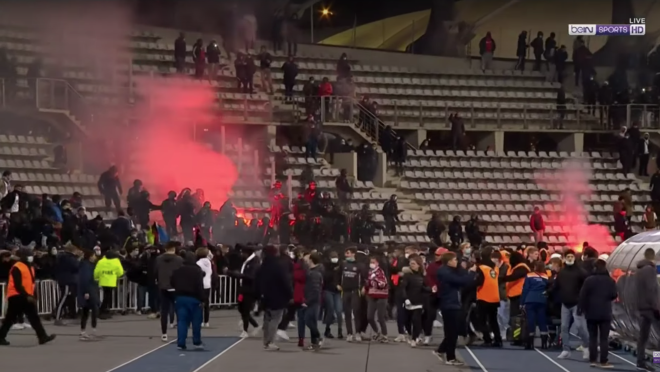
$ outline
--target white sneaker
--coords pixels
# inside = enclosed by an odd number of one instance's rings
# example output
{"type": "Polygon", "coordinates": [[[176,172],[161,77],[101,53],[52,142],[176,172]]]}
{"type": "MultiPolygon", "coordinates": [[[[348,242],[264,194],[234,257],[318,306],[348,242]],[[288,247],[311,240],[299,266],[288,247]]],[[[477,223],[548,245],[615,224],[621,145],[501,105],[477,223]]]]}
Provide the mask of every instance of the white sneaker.
{"type": "Polygon", "coordinates": [[[25,329],[32,329],[32,326],[28,323],[24,323],[22,324],[25,329]]]}
{"type": "Polygon", "coordinates": [[[296,328],[296,324],[293,322],[291,322],[288,324],[288,328],[296,328]]]}
{"type": "Polygon", "coordinates": [[[168,336],[167,334],[163,334],[161,337],[161,341],[166,342],[168,341],[168,336]]]}
{"type": "Polygon", "coordinates": [[[252,332],[251,331],[251,336],[256,337],[258,337],[259,336],[262,329],[259,325],[258,327],[254,328],[252,332]]]}
{"type": "Polygon", "coordinates": [[[436,320],[433,323],[433,327],[436,328],[442,328],[443,326],[443,325],[440,321],[436,320]]]}
{"type": "Polygon", "coordinates": [[[431,343],[432,337],[428,336],[425,336],[423,341],[423,345],[427,346],[431,343]]]}
{"type": "Polygon", "coordinates": [[[11,329],[14,330],[24,330],[26,328],[25,324],[21,323],[17,323],[13,325],[12,325],[11,329]]]}
{"type": "Polygon", "coordinates": [[[249,335],[246,331],[242,331],[239,337],[242,338],[248,338],[249,336],[249,335]]]}
{"type": "Polygon", "coordinates": [[[281,349],[278,346],[272,343],[269,344],[264,346],[264,350],[269,351],[278,351],[281,349]]]}
{"type": "Polygon", "coordinates": [[[406,342],[407,340],[406,336],[401,334],[399,334],[394,340],[394,342],[406,342]]]}
{"type": "Polygon", "coordinates": [[[173,329],[176,328],[177,324],[176,326],[176,323],[170,323],[169,326],[169,328],[173,329]]]}
{"type": "Polygon", "coordinates": [[[417,346],[417,342],[415,340],[411,340],[409,343],[410,347],[415,348],[417,346]]]}
{"type": "Polygon", "coordinates": [[[352,334],[348,334],[346,337],[346,341],[349,342],[349,343],[354,341],[354,336],[352,334]]]}
{"type": "Polygon", "coordinates": [[[362,338],[360,334],[359,333],[355,335],[353,339],[356,342],[362,342],[362,338]]]}
{"type": "Polygon", "coordinates": [[[243,329],[243,321],[241,320],[239,320],[238,324],[238,328],[241,329],[243,329]]]}
{"type": "Polygon", "coordinates": [[[571,353],[570,351],[565,351],[565,350],[561,352],[558,357],[560,359],[566,359],[570,357],[571,353]]]}
{"type": "Polygon", "coordinates": [[[211,327],[210,326],[208,322],[205,323],[204,324],[203,322],[202,327],[207,328],[211,327]]]}
{"type": "Polygon", "coordinates": [[[582,356],[584,360],[589,360],[589,352],[588,348],[583,348],[582,352],[582,356]]]}
{"type": "Polygon", "coordinates": [[[289,341],[290,339],[289,335],[283,330],[277,330],[276,335],[278,338],[282,340],[289,341]]]}

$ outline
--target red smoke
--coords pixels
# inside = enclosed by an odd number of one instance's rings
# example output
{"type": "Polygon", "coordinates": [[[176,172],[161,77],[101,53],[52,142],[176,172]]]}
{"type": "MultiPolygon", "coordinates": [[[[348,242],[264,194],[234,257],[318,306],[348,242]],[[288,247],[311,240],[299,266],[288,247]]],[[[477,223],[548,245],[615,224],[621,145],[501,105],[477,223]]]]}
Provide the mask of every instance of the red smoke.
{"type": "Polygon", "coordinates": [[[584,169],[578,161],[570,161],[565,163],[563,169],[552,171],[537,172],[535,181],[539,187],[551,194],[559,194],[561,199],[555,202],[547,203],[543,208],[550,221],[561,228],[566,239],[568,246],[578,251],[582,251],[583,242],[588,242],[590,246],[601,252],[612,252],[617,245],[609,230],[606,226],[588,223],[588,213],[581,198],[589,199],[592,193],[589,183],[590,174],[588,169],[584,169]]]}
{"type": "Polygon", "coordinates": [[[157,204],[166,197],[168,191],[180,192],[184,188],[203,189],[206,201],[212,202],[212,208],[219,208],[227,199],[227,195],[237,180],[238,172],[232,161],[226,156],[214,151],[204,144],[197,142],[193,139],[194,125],[220,123],[219,117],[215,116],[216,96],[211,86],[186,79],[143,78],[136,81],[138,94],[144,99],[137,112],[141,113],[136,124],[138,128],[135,154],[133,154],[131,168],[136,169],[136,173],[153,196],[152,201],[157,204]]]}

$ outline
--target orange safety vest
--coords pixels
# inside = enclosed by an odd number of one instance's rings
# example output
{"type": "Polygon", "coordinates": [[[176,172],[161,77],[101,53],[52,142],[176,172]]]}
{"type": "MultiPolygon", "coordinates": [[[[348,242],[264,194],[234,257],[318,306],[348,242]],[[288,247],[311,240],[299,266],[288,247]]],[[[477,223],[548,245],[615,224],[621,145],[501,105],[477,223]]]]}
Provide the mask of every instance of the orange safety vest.
{"type": "Polygon", "coordinates": [[[30,296],[34,296],[34,291],[35,285],[34,280],[35,272],[34,268],[28,268],[28,266],[22,262],[16,262],[12,267],[10,271],[9,280],[7,286],[7,298],[19,295],[20,294],[17,290],[14,283],[13,275],[11,274],[11,270],[19,270],[21,273],[21,283],[26,293],[30,296]]]}
{"type": "MultiPolygon", "coordinates": [[[[508,298],[516,297],[521,295],[524,282],[524,277],[515,281],[509,282],[506,283],[506,294],[508,298]]],[[[514,267],[509,267],[508,272],[507,270],[507,275],[511,275],[514,270],[520,267],[525,267],[530,272],[529,266],[524,263],[520,263],[514,267]]]]}
{"type": "Polygon", "coordinates": [[[484,281],[482,285],[477,288],[477,299],[489,303],[499,303],[500,299],[498,282],[499,270],[498,268],[492,268],[488,266],[484,265],[480,265],[479,268],[482,272],[484,277],[484,281]]]}

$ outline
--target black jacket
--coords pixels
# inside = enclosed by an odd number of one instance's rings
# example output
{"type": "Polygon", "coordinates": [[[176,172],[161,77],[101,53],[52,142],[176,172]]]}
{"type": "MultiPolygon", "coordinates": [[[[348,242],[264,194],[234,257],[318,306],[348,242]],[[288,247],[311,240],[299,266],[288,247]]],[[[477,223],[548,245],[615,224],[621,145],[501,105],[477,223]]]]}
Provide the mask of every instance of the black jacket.
{"type": "Polygon", "coordinates": [[[256,296],[255,290],[256,292],[255,281],[257,272],[259,268],[260,264],[259,258],[255,256],[255,257],[245,264],[245,268],[241,274],[240,270],[240,266],[238,271],[231,273],[230,272],[230,276],[240,279],[239,293],[245,296],[256,296]]]}
{"type": "Polygon", "coordinates": [[[283,72],[283,79],[285,84],[295,84],[296,78],[298,74],[298,66],[293,62],[285,62],[282,66],[281,68],[283,72]]]}
{"type": "Polygon", "coordinates": [[[552,284],[551,291],[557,296],[557,300],[567,307],[572,307],[578,304],[580,292],[587,275],[586,271],[576,263],[572,265],[565,265],[558,273],[552,284]]]}
{"type": "Polygon", "coordinates": [[[589,277],[585,280],[579,295],[578,312],[583,313],[587,321],[611,321],[612,317],[612,303],[617,297],[617,293],[616,284],[613,278],[609,274],[607,270],[603,268],[599,268],[589,277]]]}
{"type": "Polygon", "coordinates": [[[266,256],[261,265],[256,273],[255,286],[256,292],[264,308],[271,310],[278,310],[285,309],[293,298],[293,290],[291,277],[278,257],[274,256],[266,256]]]}
{"type": "Polygon", "coordinates": [[[660,311],[660,294],[656,271],[656,267],[655,263],[647,260],[642,260],[637,263],[637,270],[633,276],[636,293],[635,307],[638,312],[646,312],[651,311],[656,312],[660,311]]]}
{"type": "Polygon", "coordinates": [[[180,58],[185,59],[187,53],[186,48],[186,42],[184,38],[179,37],[175,40],[174,47],[174,52],[175,58],[180,58]]]}
{"type": "Polygon", "coordinates": [[[192,297],[200,301],[204,301],[206,299],[206,295],[203,284],[204,273],[200,267],[196,263],[193,255],[190,253],[185,259],[184,265],[173,272],[170,281],[170,283],[175,292],[175,296],[181,296],[192,297]]]}
{"type": "Polygon", "coordinates": [[[400,292],[399,297],[403,301],[409,300],[412,305],[424,305],[428,298],[428,294],[432,292],[429,287],[425,286],[423,273],[421,271],[413,272],[409,267],[405,267],[402,271],[403,275],[397,288],[400,292]]]}
{"type": "Polygon", "coordinates": [[[109,171],[107,171],[102,173],[99,179],[97,184],[99,191],[102,195],[113,194],[118,192],[120,195],[122,192],[122,188],[121,183],[118,177],[114,175],[109,171]]]}
{"type": "Polygon", "coordinates": [[[68,252],[59,253],[56,259],[55,273],[55,277],[59,285],[68,286],[77,286],[78,282],[78,278],[79,262],[78,258],[72,253],[68,252]]]}
{"type": "Polygon", "coordinates": [[[323,277],[323,290],[329,292],[338,293],[339,291],[336,287],[341,284],[342,276],[342,267],[340,263],[325,262],[324,266],[323,277]]]}

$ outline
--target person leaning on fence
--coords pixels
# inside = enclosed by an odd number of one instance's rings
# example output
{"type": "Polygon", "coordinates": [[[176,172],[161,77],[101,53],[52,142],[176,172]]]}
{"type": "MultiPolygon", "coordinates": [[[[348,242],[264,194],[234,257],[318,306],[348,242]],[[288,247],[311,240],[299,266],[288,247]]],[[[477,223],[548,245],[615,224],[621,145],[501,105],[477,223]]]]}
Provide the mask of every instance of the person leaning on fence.
{"type": "Polygon", "coordinates": [[[20,315],[23,313],[38,336],[39,344],[44,344],[55,339],[55,335],[48,335],[45,330],[38,315],[37,302],[35,295],[35,270],[32,264],[34,258],[32,250],[24,248],[18,251],[18,256],[20,260],[14,264],[10,270],[9,279],[7,285],[7,310],[0,331],[0,346],[8,346],[9,344],[6,337],[11,327],[17,320],[20,315]]]}
{"type": "Polygon", "coordinates": [[[118,255],[114,250],[109,250],[102,259],[99,260],[94,271],[94,277],[98,282],[102,290],[103,297],[100,310],[100,319],[110,319],[110,309],[119,278],[125,274],[118,255]]]}

